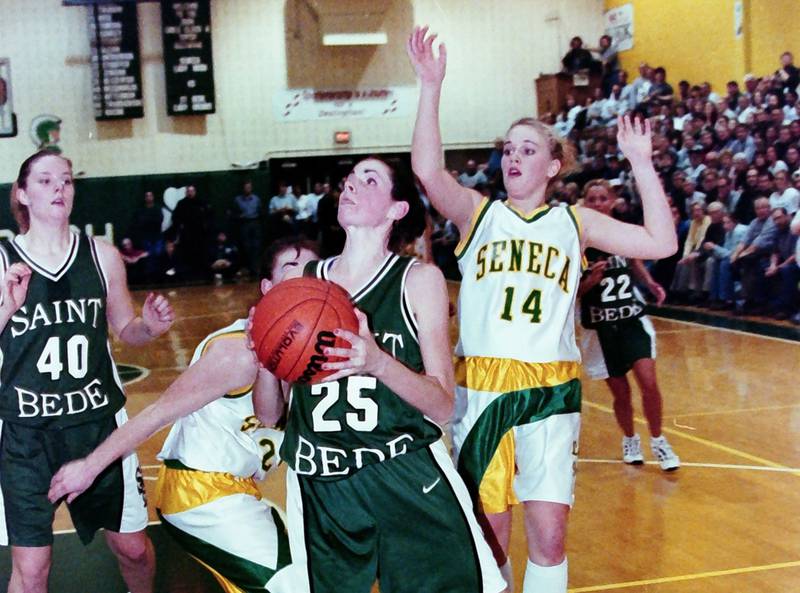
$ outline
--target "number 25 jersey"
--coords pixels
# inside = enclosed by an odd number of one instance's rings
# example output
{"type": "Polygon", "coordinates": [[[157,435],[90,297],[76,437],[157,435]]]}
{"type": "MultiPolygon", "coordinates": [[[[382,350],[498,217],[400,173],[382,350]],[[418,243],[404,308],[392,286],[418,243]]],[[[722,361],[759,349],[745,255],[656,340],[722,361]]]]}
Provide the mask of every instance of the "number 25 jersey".
{"type": "Polygon", "coordinates": [[[574,333],[574,309],[577,287],[581,272],[580,225],[574,208],[542,206],[526,216],[505,202],[483,199],[474,213],[470,231],[457,247],[456,252],[463,279],[459,293],[459,341],[455,354],[462,358],[485,357],[499,359],[513,359],[528,363],[544,363],[581,360],[574,333]]]}
{"type": "MultiPolygon", "coordinates": [[[[281,457],[297,474],[324,480],[341,479],[370,464],[378,463],[425,447],[441,437],[441,428],[374,377],[353,375],[342,379],[310,385],[297,383],[291,386],[291,398],[285,435],[281,449],[281,457]]],[[[406,297],[406,278],[415,260],[390,253],[367,284],[350,296],[354,305],[366,314],[378,346],[415,372],[424,372],[415,319],[406,297]]],[[[327,279],[335,258],[307,264],[304,275],[327,279]]]]}

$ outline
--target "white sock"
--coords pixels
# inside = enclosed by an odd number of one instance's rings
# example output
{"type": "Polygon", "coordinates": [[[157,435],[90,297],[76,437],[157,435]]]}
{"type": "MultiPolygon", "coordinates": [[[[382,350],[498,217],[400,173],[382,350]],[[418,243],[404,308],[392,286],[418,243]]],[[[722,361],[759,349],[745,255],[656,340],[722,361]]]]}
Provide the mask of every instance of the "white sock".
{"type": "Polygon", "coordinates": [[[523,585],[523,593],[566,593],[567,589],[568,575],[568,564],[566,556],[562,563],[558,565],[545,567],[537,565],[528,560],[527,563],[523,585]]]}
{"type": "Polygon", "coordinates": [[[500,567],[500,572],[507,584],[507,590],[509,593],[513,593],[514,590],[512,565],[510,556],[507,556],[505,564],[500,567]]]}

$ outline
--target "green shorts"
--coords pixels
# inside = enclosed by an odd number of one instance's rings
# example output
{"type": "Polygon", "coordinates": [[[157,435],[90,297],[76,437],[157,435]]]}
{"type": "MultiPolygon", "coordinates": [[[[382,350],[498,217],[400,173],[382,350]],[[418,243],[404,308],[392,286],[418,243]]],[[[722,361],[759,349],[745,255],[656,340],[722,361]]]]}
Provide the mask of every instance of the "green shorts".
{"type": "Polygon", "coordinates": [[[472,503],[440,440],[429,447],[364,467],[349,477],[334,481],[316,480],[288,471],[287,507],[292,558],[298,566],[298,572],[307,576],[311,591],[315,593],[369,593],[377,579],[382,593],[496,593],[505,589],[505,585],[472,511],[472,503]]]}
{"type": "Polygon", "coordinates": [[[642,317],[619,322],[599,324],[595,330],[583,329],[581,344],[584,368],[591,379],[604,379],[610,377],[621,377],[631,370],[635,362],[642,359],[656,359],[655,331],[649,317],[642,317]]]}
{"type": "MultiPolygon", "coordinates": [[[[0,422],[0,544],[24,547],[50,546],[53,542],[53,520],[57,504],[51,504],[47,498],[50,482],[56,471],[67,462],[87,455],[127,418],[124,409],[109,418],[58,430],[42,430],[7,422],[0,422]]],[[[112,464],[101,473],[89,489],[68,505],[73,524],[82,542],[88,544],[98,529],[103,528],[118,532],[132,532],[144,529],[147,523],[147,514],[142,476],[134,453],[112,464]]]]}

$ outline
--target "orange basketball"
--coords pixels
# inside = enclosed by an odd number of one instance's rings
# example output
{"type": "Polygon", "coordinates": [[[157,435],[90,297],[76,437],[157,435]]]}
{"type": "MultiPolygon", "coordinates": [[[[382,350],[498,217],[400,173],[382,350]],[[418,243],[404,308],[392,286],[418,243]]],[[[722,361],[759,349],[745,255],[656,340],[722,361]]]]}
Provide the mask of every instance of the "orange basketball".
{"type": "Polygon", "coordinates": [[[350,344],[334,335],[333,331],[339,327],[358,334],[358,322],[347,292],[335,283],[313,278],[296,278],[281,282],[265,294],[256,307],[251,330],[251,336],[258,358],[267,369],[278,378],[291,383],[318,383],[335,371],[322,371],[322,363],[339,360],[335,357],[327,357],[322,350],[326,347],[339,347],[348,348],[350,344]]]}

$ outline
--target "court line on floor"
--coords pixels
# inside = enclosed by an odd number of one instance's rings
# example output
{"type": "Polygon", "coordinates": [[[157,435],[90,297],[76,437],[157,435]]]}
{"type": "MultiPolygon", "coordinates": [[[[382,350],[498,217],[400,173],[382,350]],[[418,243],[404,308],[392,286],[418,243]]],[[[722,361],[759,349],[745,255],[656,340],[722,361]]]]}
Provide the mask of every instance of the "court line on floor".
{"type": "MultiPolygon", "coordinates": [[[[53,531],[53,535],[62,535],[76,533],[76,530],[73,528],[70,529],[56,530],[53,531]]],[[[161,523],[158,519],[153,521],[148,521],[147,526],[161,525],[161,523]]]]}
{"type": "Polygon", "coordinates": [[[800,407],[800,404],[787,404],[783,405],[767,406],[758,407],[735,409],[701,412],[664,416],[665,420],[691,417],[720,415],[742,413],[756,412],[773,411],[800,407]]]}
{"type": "MultiPolygon", "coordinates": [[[[681,461],[681,467],[686,467],[739,470],[775,472],[782,473],[800,473],[800,468],[780,467],[771,467],[760,465],[723,464],[715,463],[709,463],[689,462],[681,461]]],[[[619,465],[623,462],[619,459],[578,458],[578,463],[608,464],[619,465]]],[[[646,461],[644,464],[657,466],[660,463],[656,461],[646,461]]]]}
{"type": "MultiPolygon", "coordinates": [[[[758,333],[750,332],[723,327],[714,326],[712,325],[658,316],[657,314],[649,314],[650,317],[654,317],[662,321],[671,322],[698,327],[723,331],[737,334],[745,336],[774,340],[795,345],[800,345],[800,342],[793,340],[758,333]]],[[[661,333],[658,329],[656,333],[661,333]]]]}
{"type": "MultiPolygon", "coordinates": [[[[679,436],[692,441],[748,460],[752,462],[775,468],[792,469],[787,466],[722,444],[711,440],[699,437],[668,427],[663,427],[662,432],[673,435],[679,436]]],[[[613,409],[603,405],[584,400],[583,404],[591,408],[613,415],[613,409]]],[[[639,424],[646,424],[646,420],[636,415],[634,419],[639,424]]]]}
{"type": "Polygon", "coordinates": [[[800,567],[800,561],[785,562],[766,565],[753,566],[722,570],[674,576],[619,583],[573,588],[568,589],[568,593],[585,593],[610,590],[687,581],[742,574],[775,570],[789,568],[800,567]]]}

